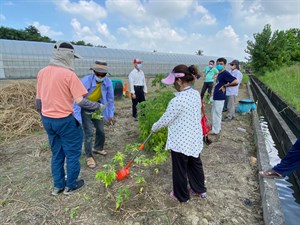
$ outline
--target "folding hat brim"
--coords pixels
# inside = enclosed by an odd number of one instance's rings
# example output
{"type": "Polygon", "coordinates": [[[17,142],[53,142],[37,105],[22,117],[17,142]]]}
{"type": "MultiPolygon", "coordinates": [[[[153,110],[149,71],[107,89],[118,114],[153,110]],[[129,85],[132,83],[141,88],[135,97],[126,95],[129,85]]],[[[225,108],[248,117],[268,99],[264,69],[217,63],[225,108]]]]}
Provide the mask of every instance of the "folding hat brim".
{"type": "Polygon", "coordinates": [[[108,70],[101,68],[96,67],[98,68],[94,67],[91,67],[93,68],[90,68],[90,70],[93,70],[97,72],[104,73],[108,73],[108,70]]]}
{"type": "Polygon", "coordinates": [[[74,53],[74,57],[80,59],[83,57],[79,55],[80,54],[74,53]]]}

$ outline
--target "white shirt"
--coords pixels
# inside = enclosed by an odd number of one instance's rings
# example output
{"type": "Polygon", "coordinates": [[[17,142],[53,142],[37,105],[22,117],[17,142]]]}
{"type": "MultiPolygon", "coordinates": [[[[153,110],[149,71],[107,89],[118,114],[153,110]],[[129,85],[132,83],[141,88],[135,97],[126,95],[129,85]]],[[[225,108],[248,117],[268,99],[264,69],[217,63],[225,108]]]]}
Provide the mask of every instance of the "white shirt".
{"type": "Polygon", "coordinates": [[[134,87],[135,85],[140,86],[144,86],[143,90],[146,94],[147,92],[147,87],[144,72],[141,70],[138,71],[138,70],[134,68],[130,73],[128,77],[129,79],[130,92],[133,94],[135,94],[134,87]]]}
{"type": "Polygon", "coordinates": [[[199,92],[191,88],[188,88],[178,93],[176,97],[171,100],[165,112],[162,116],[157,122],[153,124],[152,131],[156,132],[163,127],[168,127],[168,136],[166,145],[166,149],[181,153],[188,156],[198,157],[203,148],[203,143],[202,128],[200,123],[201,119],[201,98],[199,92]]]}
{"type": "Polygon", "coordinates": [[[236,86],[226,87],[226,96],[238,96],[239,86],[242,80],[243,75],[242,74],[238,69],[233,69],[235,70],[230,71],[231,75],[235,77],[237,79],[238,83],[238,85],[236,86]]]}

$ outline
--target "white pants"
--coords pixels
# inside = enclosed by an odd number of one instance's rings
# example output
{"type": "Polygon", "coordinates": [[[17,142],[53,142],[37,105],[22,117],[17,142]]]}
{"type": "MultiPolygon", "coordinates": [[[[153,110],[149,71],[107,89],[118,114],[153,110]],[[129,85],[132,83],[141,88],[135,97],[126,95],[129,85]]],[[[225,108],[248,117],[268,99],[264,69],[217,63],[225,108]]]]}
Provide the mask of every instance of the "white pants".
{"type": "Polygon", "coordinates": [[[219,134],[221,130],[222,116],[222,112],[225,100],[214,100],[212,106],[212,132],[216,134],[219,134]]]}

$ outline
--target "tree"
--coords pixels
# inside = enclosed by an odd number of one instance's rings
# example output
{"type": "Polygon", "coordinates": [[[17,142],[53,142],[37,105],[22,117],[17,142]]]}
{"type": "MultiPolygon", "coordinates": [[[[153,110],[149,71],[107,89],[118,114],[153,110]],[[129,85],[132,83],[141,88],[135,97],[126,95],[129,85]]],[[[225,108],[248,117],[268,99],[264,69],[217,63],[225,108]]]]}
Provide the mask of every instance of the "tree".
{"type": "Polygon", "coordinates": [[[200,50],[200,49],[196,51],[196,55],[203,56],[203,50],[200,50]]]}
{"type": "Polygon", "coordinates": [[[251,65],[251,69],[258,75],[263,75],[267,71],[271,71],[276,69],[286,63],[289,59],[286,49],[287,43],[285,40],[285,36],[283,31],[275,31],[273,35],[272,34],[271,26],[268,23],[264,28],[262,32],[253,35],[255,40],[254,42],[250,41],[251,40],[247,41],[248,46],[245,52],[249,54],[250,56],[248,59],[251,65]]]}
{"type": "Polygon", "coordinates": [[[300,62],[300,29],[293,28],[288,30],[285,33],[285,38],[287,42],[287,53],[290,57],[291,62],[300,62]]]}
{"type": "Polygon", "coordinates": [[[42,42],[55,42],[46,36],[41,36],[41,35],[37,28],[33,26],[29,26],[23,30],[17,30],[12,28],[2,27],[1,25],[0,30],[0,37],[1,39],[18,40],[37,41],[42,42]]]}

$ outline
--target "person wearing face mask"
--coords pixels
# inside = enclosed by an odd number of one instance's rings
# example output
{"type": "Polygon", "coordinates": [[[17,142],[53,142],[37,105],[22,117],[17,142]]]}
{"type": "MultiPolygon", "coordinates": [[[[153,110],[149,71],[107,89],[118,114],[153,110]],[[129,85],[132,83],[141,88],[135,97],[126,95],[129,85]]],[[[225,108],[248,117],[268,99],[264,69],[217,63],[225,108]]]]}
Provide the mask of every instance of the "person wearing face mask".
{"type": "Polygon", "coordinates": [[[203,76],[205,80],[201,90],[201,98],[202,100],[205,94],[206,90],[207,90],[210,98],[211,94],[213,88],[214,80],[217,75],[220,72],[213,66],[215,65],[215,61],[214,60],[210,60],[209,63],[209,65],[204,68],[203,71],[203,76]]]}
{"type": "Polygon", "coordinates": [[[80,172],[80,159],[82,147],[82,129],[79,122],[74,118],[73,101],[82,108],[90,110],[103,110],[101,103],[89,101],[83,97],[88,93],[86,89],[82,84],[74,71],[75,58],[80,58],[71,43],[58,41],[54,46],[53,51],[53,55],[48,65],[39,71],[37,77],[36,100],[36,109],[40,114],[44,129],[47,133],[52,155],[51,164],[51,172],[53,179],[54,187],[51,194],[55,196],[62,192],[68,195],[84,186],[84,179],[78,179],[80,172]],[[64,166],[66,161],[66,171],[64,166]]]}
{"type": "Polygon", "coordinates": [[[235,118],[235,98],[238,96],[239,86],[242,80],[243,76],[239,69],[239,62],[238,60],[234,60],[230,63],[229,63],[231,70],[230,72],[232,76],[233,76],[237,79],[238,83],[238,85],[236,86],[227,87],[226,90],[226,99],[224,105],[223,110],[223,112],[225,108],[228,112],[226,116],[223,121],[230,121],[235,118]]]}
{"type": "Polygon", "coordinates": [[[222,116],[222,112],[226,95],[226,88],[233,86],[237,86],[238,82],[236,78],[229,73],[225,68],[227,61],[225,58],[220,58],[217,60],[217,64],[216,68],[218,69],[219,73],[216,80],[216,85],[214,89],[213,97],[212,112],[212,129],[209,134],[214,135],[215,135],[219,134],[221,130],[222,116]]]}
{"type": "Polygon", "coordinates": [[[199,92],[191,87],[193,80],[194,82],[194,77],[192,73],[186,65],[178,65],[173,70],[162,82],[167,85],[174,85],[174,87],[178,92],[174,98],[169,103],[165,112],[157,122],[153,124],[151,131],[155,132],[164,127],[168,127],[168,136],[166,144],[166,150],[171,150],[172,162],[172,169],[173,191],[170,192],[170,197],[181,202],[187,202],[192,194],[193,195],[199,198],[206,198],[206,191],[204,173],[200,154],[203,148],[202,128],[200,124],[201,116],[201,98],[199,92]],[[188,182],[190,187],[188,189],[188,182]]]}
{"type": "Polygon", "coordinates": [[[93,153],[94,153],[106,156],[107,151],[103,149],[105,141],[104,125],[104,121],[108,122],[108,124],[114,124],[114,92],[112,82],[107,76],[108,74],[108,70],[107,63],[103,61],[96,61],[92,68],[89,69],[93,71],[93,73],[86,76],[81,79],[82,84],[84,85],[88,92],[85,98],[93,102],[98,102],[106,106],[103,112],[96,119],[95,113],[84,109],[80,107],[74,102],[74,113],[75,117],[82,125],[84,133],[84,146],[86,158],[87,166],[90,168],[95,168],[96,164],[93,153]],[[94,131],[93,126],[96,130],[94,144],[92,141],[94,131]]]}
{"type": "Polygon", "coordinates": [[[144,72],[141,70],[142,66],[142,60],[141,60],[137,58],[133,60],[133,64],[134,68],[130,73],[128,77],[131,95],[132,103],[132,115],[135,121],[138,121],[137,114],[137,104],[141,102],[145,101],[145,96],[147,93],[147,87],[144,72]]]}

